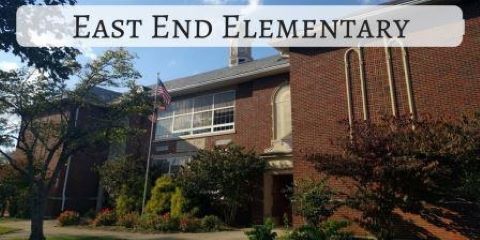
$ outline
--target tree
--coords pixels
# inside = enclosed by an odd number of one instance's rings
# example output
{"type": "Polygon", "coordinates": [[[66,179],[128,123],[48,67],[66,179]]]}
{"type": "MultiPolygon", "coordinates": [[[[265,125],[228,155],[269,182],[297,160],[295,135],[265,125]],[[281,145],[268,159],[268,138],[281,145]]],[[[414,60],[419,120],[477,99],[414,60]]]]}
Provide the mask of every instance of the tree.
{"type": "Polygon", "coordinates": [[[180,177],[181,184],[187,199],[191,199],[197,203],[206,201],[213,205],[213,207],[222,211],[226,223],[232,224],[237,214],[239,208],[246,206],[254,200],[254,196],[253,192],[260,187],[258,180],[262,177],[265,170],[266,164],[265,160],[261,159],[252,151],[245,151],[244,148],[236,145],[230,145],[227,147],[216,147],[212,150],[200,150],[186,166],[180,177]]]}
{"type": "Polygon", "coordinates": [[[396,216],[394,209],[400,209],[407,212],[421,212],[424,202],[437,203],[441,200],[458,199],[462,198],[478,201],[479,190],[471,191],[480,180],[480,114],[472,118],[464,117],[462,121],[425,119],[420,121],[414,121],[409,118],[386,118],[376,123],[360,122],[353,125],[350,129],[349,134],[338,142],[338,146],[343,150],[342,154],[314,154],[308,158],[314,162],[318,170],[331,175],[346,177],[354,180],[355,193],[348,199],[351,206],[362,211],[365,225],[372,230],[382,239],[391,239],[395,234],[394,230],[396,216]]]}
{"type": "Polygon", "coordinates": [[[319,181],[311,179],[313,180],[302,180],[297,184],[291,201],[295,203],[295,209],[297,213],[302,216],[306,219],[308,225],[314,226],[318,227],[320,222],[324,221],[334,213],[334,211],[339,204],[333,199],[334,193],[327,184],[326,179],[319,181]]]}
{"type": "Polygon", "coordinates": [[[132,211],[140,211],[141,209],[145,169],[146,165],[144,159],[130,155],[128,156],[122,156],[116,159],[112,159],[111,161],[107,161],[97,169],[100,177],[100,185],[104,188],[107,193],[109,198],[115,201],[119,201],[119,198],[127,200],[131,203],[128,207],[129,212],[132,211]]]}
{"type": "Polygon", "coordinates": [[[32,222],[30,240],[44,239],[43,230],[43,217],[47,195],[69,157],[78,152],[87,149],[92,146],[99,145],[103,146],[109,141],[128,134],[129,128],[124,123],[125,116],[136,114],[144,114],[151,109],[148,93],[134,82],[141,76],[133,67],[133,56],[123,49],[106,51],[104,55],[81,68],[77,68],[75,64],[69,65],[75,73],[78,83],[73,90],[68,90],[64,80],[52,79],[43,74],[35,75],[26,71],[0,72],[0,111],[5,114],[20,116],[22,120],[18,136],[4,132],[0,132],[0,145],[9,145],[15,139],[17,143],[15,154],[9,155],[0,149],[0,154],[4,156],[12,167],[26,177],[29,184],[31,215],[32,222]],[[95,95],[92,91],[98,86],[121,86],[129,88],[128,92],[113,101],[108,101],[95,95]],[[76,128],[74,113],[80,107],[86,108],[91,107],[100,109],[99,114],[91,115],[89,121],[96,123],[76,128]]]}
{"type": "Polygon", "coordinates": [[[0,4],[0,36],[1,42],[0,47],[0,51],[11,53],[17,56],[28,65],[48,73],[50,78],[59,79],[65,79],[72,73],[73,69],[69,66],[65,64],[65,60],[73,60],[79,53],[79,51],[73,48],[48,48],[44,47],[40,48],[24,47],[19,45],[16,39],[16,13],[18,8],[23,5],[34,4],[58,5],[61,4],[75,4],[76,0],[3,0],[0,4]]]}

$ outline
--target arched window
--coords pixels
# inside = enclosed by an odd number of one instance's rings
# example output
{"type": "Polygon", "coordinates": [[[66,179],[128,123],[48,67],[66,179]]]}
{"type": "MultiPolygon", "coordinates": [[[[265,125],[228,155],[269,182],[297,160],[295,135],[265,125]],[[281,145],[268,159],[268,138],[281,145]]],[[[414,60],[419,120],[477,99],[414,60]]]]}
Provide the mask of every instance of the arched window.
{"type": "Polygon", "coordinates": [[[290,87],[287,83],[278,88],[274,95],[273,100],[273,133],[274,133],[273,140],[279,141],[283,140],[287,140],[291,139],[292,129],[291,110],[291,106],[290,87]]]}

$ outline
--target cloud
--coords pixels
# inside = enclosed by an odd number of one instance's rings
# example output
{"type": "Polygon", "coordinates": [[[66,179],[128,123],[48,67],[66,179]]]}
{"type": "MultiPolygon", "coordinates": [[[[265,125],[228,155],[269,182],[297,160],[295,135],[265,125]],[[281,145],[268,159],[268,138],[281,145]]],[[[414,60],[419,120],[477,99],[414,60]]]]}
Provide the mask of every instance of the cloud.
{"type": "Polygon", "coordinates": [[[89,47],[81,47],[80,50],[85,57],[91,60],[93,60],[97,59],[98,56],[97,55],[94,51],[93,48],[89,47]]]}
{"type": "Polygon", "coordinates": [[[0,70],[7,71],[11,71],[19,68],[19,67],[18,63],[14,62],[5,61],[1,61],[0,64],[0,70]]]}

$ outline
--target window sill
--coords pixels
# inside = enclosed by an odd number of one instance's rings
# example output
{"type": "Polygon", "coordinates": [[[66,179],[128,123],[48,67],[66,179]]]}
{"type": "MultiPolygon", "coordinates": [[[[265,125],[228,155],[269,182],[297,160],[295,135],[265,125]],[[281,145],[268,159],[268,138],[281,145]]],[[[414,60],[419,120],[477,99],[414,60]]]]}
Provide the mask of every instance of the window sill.
{"type": "Polygon", "coordinates": [[[216,132],[212,133],[208,133],[193,135],[185,136],[173,137],[157,139],[155,139],[152,141],[156,143],[158,142],[162,142],[176,140],[185,140],[189,139],[202,138],[216,136],[232,134],[234,134],[237,132],[234,130],[227,130],[229,131],[216,132]]]}

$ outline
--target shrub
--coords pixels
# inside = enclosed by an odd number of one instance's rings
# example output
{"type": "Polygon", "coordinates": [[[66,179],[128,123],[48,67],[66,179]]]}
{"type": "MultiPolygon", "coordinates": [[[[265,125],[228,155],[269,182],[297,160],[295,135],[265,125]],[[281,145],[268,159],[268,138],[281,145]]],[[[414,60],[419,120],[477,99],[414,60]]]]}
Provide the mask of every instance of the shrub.
{"type": "Polygon", "coordinates": [[[161,231],[164,232],[169,232],[178,231],[179,229],[179,219],[177,218],[171,217],[168,213],[163,215],[151,214],[145,214],[141,216],[140,221],[140,227],[144,229],[161,231]]]}
{"type": "Polygon", "coordinates": [[[180,176],[180,181],[186,198],[196,206],[202,206],[204,210],[212,207],[223,215],[225,221],[229,224],[233,223],[239,211],[255,200],[255,196],[251,192],[261,187],[258,180],[262,177],[267,163],[252,151],[245,151],[244,148],[232,144],[226,147],[216,147],[212,150],[200,150],[187,165],[180,176]]]}
{"type": "Polygon", "coordinates": [[[352,235],[348,232],[344,232],[340,230],[348,225],[348,222],[344,221],[326,221],[320,225],[320,227],[309,225],[305,225],[293,231],[288,233],[282,237],[282,240],[339,240],[350,239],[352,235]]]}
{"type": "Polygon", "coordinates": [[[179,221],[179,227],[181,231],[186,232],[196,232],[200,230],[204,230],[202,228],[201,220],[197,218],[193,217],[183,216],[185,217],[181,217],[179,221]]]}
{"type": "Polygon", "coordinates": [[[169,232],[178,231],[179,229],[179,218],[171,217],[171,215],[167,213],[167,214],[162,215],[159,222],[155,227],[154,229],[157,230],[164,232],[169,232]]]}
{"type": "Polygon", "coordinates": [[[136,201],[135,199],[124,194],[122,194],[116,198],[115,201],[115,211],[117,215],[117,216],[121,216],[131,212],[135,210],[134,207],[136,203],[136,201]]]}
{"type": "Polygon", "coordinates": [[[245,233],[248,236],[249,240],[272,240],[276,239],[277,234],[273,231],[274,225],[272,220],[271,219],[267,219],[263,225],[256,225],[252,231],[249,231],[245,233]]]}
{"type": "Polygon", "coordinates": [[[161,217],[155,214],[151,214],[147,213],[142,215],[141,214],[139,225],[142,229],[153,230],[154,230],[156,225],[161,221],[161,217]]]}
{"type": "Polygon", "coordinates": [[[134,212],[133,212],[122,215],[118,217],[117,225],[122,226],[128,228],[133,228],[139,225],[140,221],[140,217],[138,213],[134,212]]]}
{"type": "Polygon", "coordinates": [[[95,226],[111,226],[115,224],[116,222],[116,217],[115,212],[110,209],[104,209],[98,213],[92,224],[95,226]]]}
{"type": "Polygon", "coordinates": [[[175,190],[176,191],[172,194],[171,199],[170,208],[171,208],[170,212],[173,218],[174,217],[181,217],[183,214],[183,212],[186,200],[181,189],[182,188],[176,187],[175,190]]]}
{"type": "Polygon", "coordinates": [[[221,229],[223,225],[223,223],[219,217],[212,215],[206,215],[201,221],[201,225],[203,230],[206,231],[217,231],[221,229]]]}
{"type": "Polygon", "coordinates": [[[96,213],[95,209],[89,209],[88,211],[83,214],[83,218],[89,219],[92,220],[96,217],[96,213]]]}
{"type": "Polygon", "coordinates": [[[171,177],[166,176],[162,176],[156,180],[155,185],[151,191],[151,196],[149,200],[146,205],[145,209],[147,213],[158,214],[164,214],[170,210],[171,198],[175,190],[175,186],[173,181],[171,177]]]}
{"type": "Polygon", "coordinates": [[[321,181],[309,180],[303,180],[298,184],[295,192],[292,198],[293,202],[296,202],[295,207],[295,211],[300,215],[304,217],[309,225],[316,226],[323,220],[333,214],[334,210],[337,206],[333,200],[333,191],[327,186],[325,178],[321,181]]]}
{"type": "Polygon", "coordinates": [[[72,211],[64,211],[58,216],[57,220],[60,226],[65,226],[78,225],[80,222],[80,216],[78,212],[72,211]]]}

